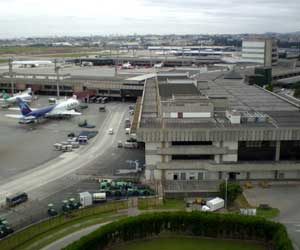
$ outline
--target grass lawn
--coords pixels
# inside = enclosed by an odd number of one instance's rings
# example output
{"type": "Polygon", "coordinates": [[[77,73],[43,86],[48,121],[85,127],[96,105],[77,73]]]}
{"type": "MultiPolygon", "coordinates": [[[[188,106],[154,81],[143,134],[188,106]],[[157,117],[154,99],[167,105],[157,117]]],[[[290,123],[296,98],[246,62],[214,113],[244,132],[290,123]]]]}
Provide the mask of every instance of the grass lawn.
{"type": "MultiPolygon", "coordinates": [[[[123,209],[127,208],[127,202],[119,201],[121,202],[115,202],[107,203],[102,205],[90,207],[85,209],[81,209],[74,211],[68,216],[60,215],[41,222],[33,225],[13,234],[9,237],[0,241],[0,249],[3,250],[17,249],[21,246],[24,246],[27,242],[32,241],[37,241],[41,239],[46,235],[54,231],[58,231],[76,224],[87,224],[84,222],[90,223],[91,220],[104,216],[108,213],[115,213],[116,210],[123,209]]],[[[22,250],[25,248],[21,248],[22,250]]]]}
{"type": "Polygon", "coordinates": [[[97,215],[99,216],[88,217],[85,223],[84,219],[80,221],[82,223],[74,223],[59,227],[49,231],[36,237],[31,240],[28,241],[21,246],[14,249],[19,250],[39,250],[57,240],[75,232],[87,227],[98,224],[113,220],[120,219],[128,217],[124,215],[119,215],[113,216],[112,217],[113,213],[108,213],[101,216],[97,215]]]}
{"type": "Polygon", "coordinates": [[[263,217],[267,219],[271,219],[277,217],[279,215],[280,211],[279,209],[275,208],[265,209],[257,208],[257,216],[259,216],[263,217]]]}
{"type": "Polygon", "coordinates": [[[177,237],[175,238],[163,238],[157,239],[143,240],[132,242],[127,243],[113,247],[111,250],[172,250],[242,250],[240,249],[247,250],[265,250],[266,246],[255,243],[242,241],[235,241],[212,239],[193,238],[181,237],[177,237]]]}
{"type": "Polygon", "coordinates": [[[234,202],[234,207],[239,208],[252,208],[252,207],[247,200],[243,194],[242,194],[238,195],[238,196],[234,202]]]}
{"type": "Polygon", "coordinates": [[[163,204],[159,204],[154,202],[156,201],[149,199],[140,199],[138,203],[138,208],[142,210],[155,209],[171,209],[184,210],[185,208],[185,203],[183,199],[164,199],[163,204]]]}

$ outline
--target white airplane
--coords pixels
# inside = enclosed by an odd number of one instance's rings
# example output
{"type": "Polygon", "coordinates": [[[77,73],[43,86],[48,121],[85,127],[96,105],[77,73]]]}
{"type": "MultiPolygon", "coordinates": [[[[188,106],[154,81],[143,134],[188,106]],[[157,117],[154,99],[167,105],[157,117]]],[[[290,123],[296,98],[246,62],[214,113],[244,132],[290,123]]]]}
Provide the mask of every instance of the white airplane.
{"type": "Polygon", "coordinates": [[[133,69],[133,66],[128,62],[123,64],[122,64],[121,68],[124,69],[133,69]]]}
{"type": "Polygon", "coordinates": [[[154,63],[154,68],[162,68],[164,65],[162,61],[161,63],[155,64],[154,63]]]}
{"type": "Polygon", "coordinates": [[[31,102],[32,100],[32,93],[31,88],[28,88],[28,89],[22,92],[15,94],[12,96],[8,95],[7,93],[3,92],[2,97],[3,97],[0,101],[7,104],[12,104],[16,103],[16,99],[19,98],[26,102],[31,102]]]}
{"type": "Polygon", "coordinates": [[[241,63],[246,61],[243,61],[243,59],[236,57],[227,57],[225,56],[221,58],[221,60],[223,63],[230,64],[236,64],[241,63]]]}
{"type": "Polygon", "coordinates": [[[59,102],[59,103],[45,107],[37,109],[31,109],[22,99],[18,98],[17,97],[16,101],[21,111],[21,115],[7,114],[6,117],[18,119],[23,120],[32,121],[37,120],[41,118],[67,117],[82,115],[81,114],[81,113],[75,111],[75,109],[79,106],[79,102],[75,97],[59,102]]]}
{"type": "Polygon", "coordinates": [[[19,65],[25,67],[29,66],[30,67],[37,67],[41,65],[48,65],[53,63],[52,61],[48,60],[43,60],[45,61],[39,60],[33,60],[31,61],[13,61],[12,64],[15,65],[19,65]]]}

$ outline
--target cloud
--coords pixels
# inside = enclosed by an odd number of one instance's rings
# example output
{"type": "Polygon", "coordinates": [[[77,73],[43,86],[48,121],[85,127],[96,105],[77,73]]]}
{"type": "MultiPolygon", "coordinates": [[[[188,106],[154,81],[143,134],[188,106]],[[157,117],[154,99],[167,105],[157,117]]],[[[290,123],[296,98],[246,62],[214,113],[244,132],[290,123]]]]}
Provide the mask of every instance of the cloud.
{"type": "Polygon", "coordinates": [[[221,0],[115,0],[104,1],[94,0],[42,0],[0,0],[0,37],[52,35],[118,34],[139,33],[143,34],[150,33],[170,33],[245,33],[249,32],[260,33],[268,31],[287,32],[299,30],[300,24],[300,17],[299,13],[300,5],[300,0],[221,0]]]}

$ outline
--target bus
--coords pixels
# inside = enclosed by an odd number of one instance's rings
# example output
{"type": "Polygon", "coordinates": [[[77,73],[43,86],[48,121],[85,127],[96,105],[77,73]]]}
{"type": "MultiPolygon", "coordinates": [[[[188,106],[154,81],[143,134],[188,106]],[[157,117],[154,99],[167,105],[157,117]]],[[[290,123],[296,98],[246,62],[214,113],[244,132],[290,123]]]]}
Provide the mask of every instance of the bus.
{"type": "Polygon", "coordinates": [[[8,207],[12,207],[22,203],[28,200],[28,196],[27,193],[23,192],[19,192],[21,193],[17,193],[13,195],[9,195],[11,196],[6,197],[6,203],[8,207]]]}

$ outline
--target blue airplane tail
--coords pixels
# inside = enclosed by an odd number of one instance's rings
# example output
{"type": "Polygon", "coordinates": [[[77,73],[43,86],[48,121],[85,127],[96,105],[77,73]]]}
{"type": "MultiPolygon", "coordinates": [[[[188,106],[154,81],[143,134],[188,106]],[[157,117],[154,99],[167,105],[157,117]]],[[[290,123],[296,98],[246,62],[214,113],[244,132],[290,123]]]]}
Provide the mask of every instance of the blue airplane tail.
{"type": "Polygon", "coordinates": [[[27,104],[20,98],[16,98],[16,102],[20,109],[23,116],[25,116],[30,113],[32,112],[32,111],[28,105],[29,104],[27,104]]]}

